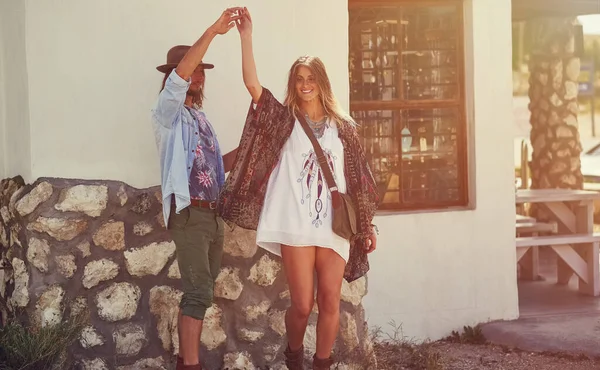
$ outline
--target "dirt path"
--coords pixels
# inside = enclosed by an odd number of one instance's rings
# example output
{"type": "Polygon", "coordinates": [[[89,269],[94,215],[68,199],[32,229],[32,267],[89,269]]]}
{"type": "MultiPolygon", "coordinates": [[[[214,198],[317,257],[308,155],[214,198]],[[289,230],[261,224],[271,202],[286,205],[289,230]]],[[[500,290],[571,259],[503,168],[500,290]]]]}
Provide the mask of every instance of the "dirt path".
{"type": "Polygon", "coordinates": [[[424,346],[419,346],[412,349],[404,348],[397,348],[394,352],[391,346],[386,348],[377,346],[378,370],[384,370],[528,370],[587,370],[600,369],[600,361],[580,356],[524,352],[493,345],[478,345],[444,342],[438,342],[424,346]]]}

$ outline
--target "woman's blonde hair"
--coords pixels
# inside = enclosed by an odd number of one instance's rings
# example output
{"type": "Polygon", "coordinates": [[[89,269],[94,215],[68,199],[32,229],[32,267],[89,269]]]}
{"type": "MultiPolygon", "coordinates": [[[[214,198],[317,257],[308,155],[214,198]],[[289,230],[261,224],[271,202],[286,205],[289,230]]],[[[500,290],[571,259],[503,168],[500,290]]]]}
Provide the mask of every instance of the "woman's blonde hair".
{"type": "Polygon", "coordinates": [[[317,57],[309,56],[304,56],[299,58],[294,62],[289,71],[287,88],[284,103],[290,110],[295,118],[300,111],[298,100],[298,96],[296,88],[296,77],[297,71],[300,66],[304,66],[311,70],[314,75],[320,91],[319,98],[327,115],[341,125],[348,123],[355,126],[355,123],[349,114],[344,111],[335,97],[332,90],[330,81],[327,74],[325,66],[321,60],[317,57]]]}

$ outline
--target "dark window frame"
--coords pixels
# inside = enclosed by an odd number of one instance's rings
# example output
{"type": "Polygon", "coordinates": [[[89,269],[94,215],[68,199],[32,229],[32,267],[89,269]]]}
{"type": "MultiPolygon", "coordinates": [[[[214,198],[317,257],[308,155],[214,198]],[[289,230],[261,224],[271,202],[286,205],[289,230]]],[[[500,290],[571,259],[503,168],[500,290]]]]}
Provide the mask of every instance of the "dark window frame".
{"type": "MultiPolygon", "coordinates": [[[[367,112],[379,112],[385,115],[384,110],[400,116],[420,110],[433,112],[443,109],[453,109],[456,113],[455,119],[456,135],[456,166],[457,198],[449,201],[434,201],[430,200],[403,202],[405,192],[417,191],[404,187],[402,177],[398,180],[399,190],[390,192],[398,192],[398,202],[383,202],[388,186],[381,187],[381,194],[382,202],[379,209],[385,211],[406,211],[439,210],[461,208],[465,208],[470,205],[468,152],[469,152],[467,136],[468,132],[468,124],[466,110],[467,105],[465,79],[464,3],[462,0],[393,0],[386,1],[364,0],[349,0],[348,4],[350,15],[349,23],[350,55],[363,52],[354,50],[352,37],[357,31],[353,23],[352,12],[367,8],[384,8],[395,7],[401,15],[408,8],[413,9],[417,7],[456,6],[456,67],[457,89],[455,98],[443,99],[411,100],[405,99],[402,84],[397,84],[396,91],[397,96],[392,100],[356,100],[351,93],[350,102],[350,110],[359,124],[361,111],[367,117],[367,112]]],[[[399,64],[395,71],[402,77],[402,70],[405,65],[402,53],[398,53],[399,64]]],[[[397,173],[400,178],[404,170],[403,159],[395,160],[400,164],[392,173],[397,173]]],[[[402,141],[396,137],[395,150],[403,157],[401,145],[402,141]]],[[[396,118],[391,118],[395,132],[399,127],[396,118]]],[[[363,66],[359,66],[357,75],[362,79],[363,66]]],[[[375,173],[375,170],[369,154],[366,154],[375,173]]],[[[350,87],[355,82],[351,72],[350,87]]],[[[362,134],[366,132],[364,128],[358,127],[362,134]]],[[[364,144],[369,136],[363,136],[364,144]]],[[[435,172],[435,167],[427,170],[435,172]]],[[[413,131],[413,140],[417,137],[413,131]]],[[[432,192],[433,188],[427,191],[432,192]]]]}

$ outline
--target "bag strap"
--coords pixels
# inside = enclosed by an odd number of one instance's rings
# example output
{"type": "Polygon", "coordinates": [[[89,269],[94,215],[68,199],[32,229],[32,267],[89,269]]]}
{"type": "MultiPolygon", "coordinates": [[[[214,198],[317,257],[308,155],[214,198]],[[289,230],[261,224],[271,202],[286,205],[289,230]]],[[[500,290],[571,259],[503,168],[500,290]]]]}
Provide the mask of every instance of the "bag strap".
{"type": "Polygon", "coordinates": [[[319,164],[332,194],[338,192],[337,186],[323,150],[316,138],[313,131],[309,126],[302,112],[298,112],[298,119],[301,125],[312,144],[319,164]]]}

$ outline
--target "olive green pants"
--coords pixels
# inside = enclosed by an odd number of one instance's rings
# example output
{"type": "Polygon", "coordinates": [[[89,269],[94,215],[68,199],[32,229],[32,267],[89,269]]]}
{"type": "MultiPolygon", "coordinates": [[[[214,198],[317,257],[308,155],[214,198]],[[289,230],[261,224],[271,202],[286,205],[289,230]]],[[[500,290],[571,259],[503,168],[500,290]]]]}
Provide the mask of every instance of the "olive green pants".
{"type": "Polygon", "coordinates": [[[182,210],[180,214],[176,214],[174,205],[171,210],[168,228],[175,243],[178,264],[180,269],[183,293],[180,305],[182,314],[203,321],[207,309],[212,305],[213,297],[214,282],[219,273],[223,251],[224,231],[224,221],[218,217],[216,211],[207,209],[190,206],[182,210]]]}

